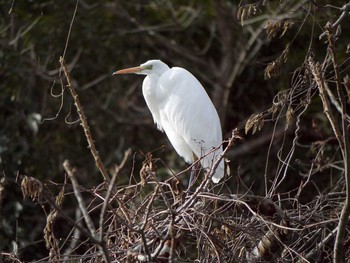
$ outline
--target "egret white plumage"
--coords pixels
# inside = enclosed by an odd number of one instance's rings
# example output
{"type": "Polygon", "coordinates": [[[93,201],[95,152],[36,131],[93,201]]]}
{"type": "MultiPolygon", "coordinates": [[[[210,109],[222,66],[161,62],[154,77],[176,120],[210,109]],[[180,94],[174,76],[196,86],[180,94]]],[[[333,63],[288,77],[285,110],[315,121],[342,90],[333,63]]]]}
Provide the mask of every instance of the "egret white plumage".
{"type": "MultiPolygon", "coordinates": [[[[213,104],[205,90],[198,80],[188,70],[178,67],[171,68],[160,60],[150,60],[136,67],[119,70],[112,74],[127,74],[131,73],[147,75],[143,82],[142,91],[147,105],[151,112],[158,129],[165,132],[168,138],[178,154],[188,163],[194,163],[194,155],[201,160],[202,167],[206,169],[211,169],[213,165],[222,153],[222,133],[220,121],[216,110],[213,104]]],[[[218,183],[224,175],[224,161],[221,160],[212,178],[213,183],[218,183]]]]}

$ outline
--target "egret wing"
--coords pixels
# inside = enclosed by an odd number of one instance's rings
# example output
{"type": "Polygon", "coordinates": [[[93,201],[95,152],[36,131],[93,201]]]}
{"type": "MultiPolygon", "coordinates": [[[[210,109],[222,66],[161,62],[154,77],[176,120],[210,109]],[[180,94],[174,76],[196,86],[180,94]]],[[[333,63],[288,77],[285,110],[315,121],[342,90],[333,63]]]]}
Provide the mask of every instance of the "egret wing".
{"type": "MultiPolygon", "coordinates": [[[[188,149],[191,149],[194,154],[199,158],[205,156],[201,161],[203,168],[210,168],[222,151],[221,145],[222,141],[222,134],[220,121],[216,110],[204,88],[194,76],[186,70],[181,68],[175,67],[163,74],[159,80],[157,87],[158,96],[165,98],[159,109],[160,117],[163,127],[178,154],[184,157],[188,155],[188,149]],[[214,147],[219,147],[216,151],[212,151],[214,147]],[[180,145],[186,144],[186,147],[180,145]]],[[[221,162],[212,181],[219,181],[223,176],[224,164],[221,162]]]]}

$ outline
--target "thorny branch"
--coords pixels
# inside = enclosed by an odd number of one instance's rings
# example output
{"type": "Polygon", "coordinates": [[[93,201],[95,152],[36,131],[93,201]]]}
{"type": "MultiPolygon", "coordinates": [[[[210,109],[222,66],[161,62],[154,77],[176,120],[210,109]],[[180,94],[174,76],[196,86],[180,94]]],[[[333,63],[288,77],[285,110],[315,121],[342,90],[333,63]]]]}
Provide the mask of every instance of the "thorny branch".
{"type": "Polygon", "coordinates": [[[312,73],[316,83],[319,90],[319,94],[323,104],[324,112],[326,115],[330,123],[334,133],[338,141],[341,148],[342,149],[344,148],[343,143],[343,141],[341,133],[332,110],[326,93],[326,89],[325,86],[327,85],[324,79],[323,73],[322,73],[320,64],[319,63],[315,63],[311,57],[310,56],[308,62],[312,73]]]}
{"type": "Polygon", "coordinates": [[[96,165],[100,171],[105,181],[109,182],[110,180],[106,170],[96,149],[95,144],[92,138],[91,132],[85,115],[81,104],[72,82],[70,75],[63,57],[60,57],[60,61],[61,67],[65,75],[67,82],[67,86],[74,100],[81,123],[82,126],[88,143],[88,146],[95,160],[96,165]]]}

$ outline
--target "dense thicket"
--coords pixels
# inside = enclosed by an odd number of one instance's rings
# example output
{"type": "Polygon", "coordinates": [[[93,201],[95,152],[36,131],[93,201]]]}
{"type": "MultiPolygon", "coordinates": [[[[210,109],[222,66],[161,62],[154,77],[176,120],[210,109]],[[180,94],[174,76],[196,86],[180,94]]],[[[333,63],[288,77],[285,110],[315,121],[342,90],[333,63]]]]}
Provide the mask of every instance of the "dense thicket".
{"type": "MultiPolygon", "coordinates": [[[[349,59],[350,27],[348,9],[341,9],[346,1],[332,1],[334,7],[326,4],[330,1],[199,1],[135,1],[8,1],[0,0],[0,251],[4,260],[33,261],[44,259],[82,258],[99,261],[101,254],[116,260],[134,260],[138,255],[149,256],[162,244],[161,239],[171,242],[170,254],[156,254],[154,260],[167,259],[236,262],[251,260],[254,247],[271,231],[280,238],[274,257],[277,262],[329,262],[337,252],[340,258],[350,257],[348,240],[343,240],[349,230],[343,206],[349,196],[347,185],[349,156],[347,145],[349,118],[349,59]],[[186,206],[179,185],[187,186],[187,174],[179,175],[180,181],[174,184],[171,177],[188,167],[172,148],[165,135],[156,129],[141,93],[142,77],[131,76],[115,77],[111,73],[118,69],[141,64],[150,59],[160,59],[172,66],[181,66],[192,72],[203,84],[219,112],[226,145],[236,127],[243,140],[237,140],[226,156],[230,173],[220,186],[198,195],[193,204],[186,206]],[[98,226],[103,199],[109,184],[103,184],[103,179],[91,153],[59,60],[63,56],[88,122],[94,142],[109,175],[118,174],[115,189],[109,192],[115,198],[107,209],[105,223],[99,226],[105,231],[104,242],[100,243],[81,229],[79,235],[73,236],[74,225],[68,218],[87,230],[67,174],[72,170],[82,187],[79,187],[94,223],[98,226]],[[261,211],[255,200],[266,200],[275,207],[280,220],[272,221],[270,212],[261,211]],[[48,214],[56,209],[53,198],[57,195],[65,199],[56,204],[62,211],[56,214],[48,235],[48,214]],[[286,236],[275,233],[271,222],[283,229],[288,227],[286,236]],[[120,169],[116,170],[129,147],[132,153],[120,169]],[[169,223],[176,233],[171,236],[165,226],[169,223]],[[335,249],[337,242],[344,247],[342,253],[335,249]],[[62,165],[66,159],[75,170],[62,165]],[[153,226],[143,225],[146,220],[152,221],[153,226]],[[36,196],[34,186],[42,188],[36,196]],[[187,229],[178,217],[185,218],[187,229]],[[344,236],[337,235],[338,226],[344,236]],[[174,210],[172,220],[169,204],[174,210]],[[343,11],[345,16],[336,23],[343,11]]],[[[201,173],[197,186],[205,177],[201,173]]]]}

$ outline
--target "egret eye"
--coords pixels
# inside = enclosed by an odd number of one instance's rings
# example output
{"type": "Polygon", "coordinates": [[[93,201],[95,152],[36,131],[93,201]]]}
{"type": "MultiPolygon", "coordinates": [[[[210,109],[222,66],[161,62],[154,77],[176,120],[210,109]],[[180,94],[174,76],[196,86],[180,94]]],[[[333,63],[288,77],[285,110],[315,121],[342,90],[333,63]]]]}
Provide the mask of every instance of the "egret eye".
{"type": "Polygon", "coordinates": [[[153,66],[154,65],[147,65],[143,67],[145,68],[143,69],[148,70],[152,70],[153,66]]]}

